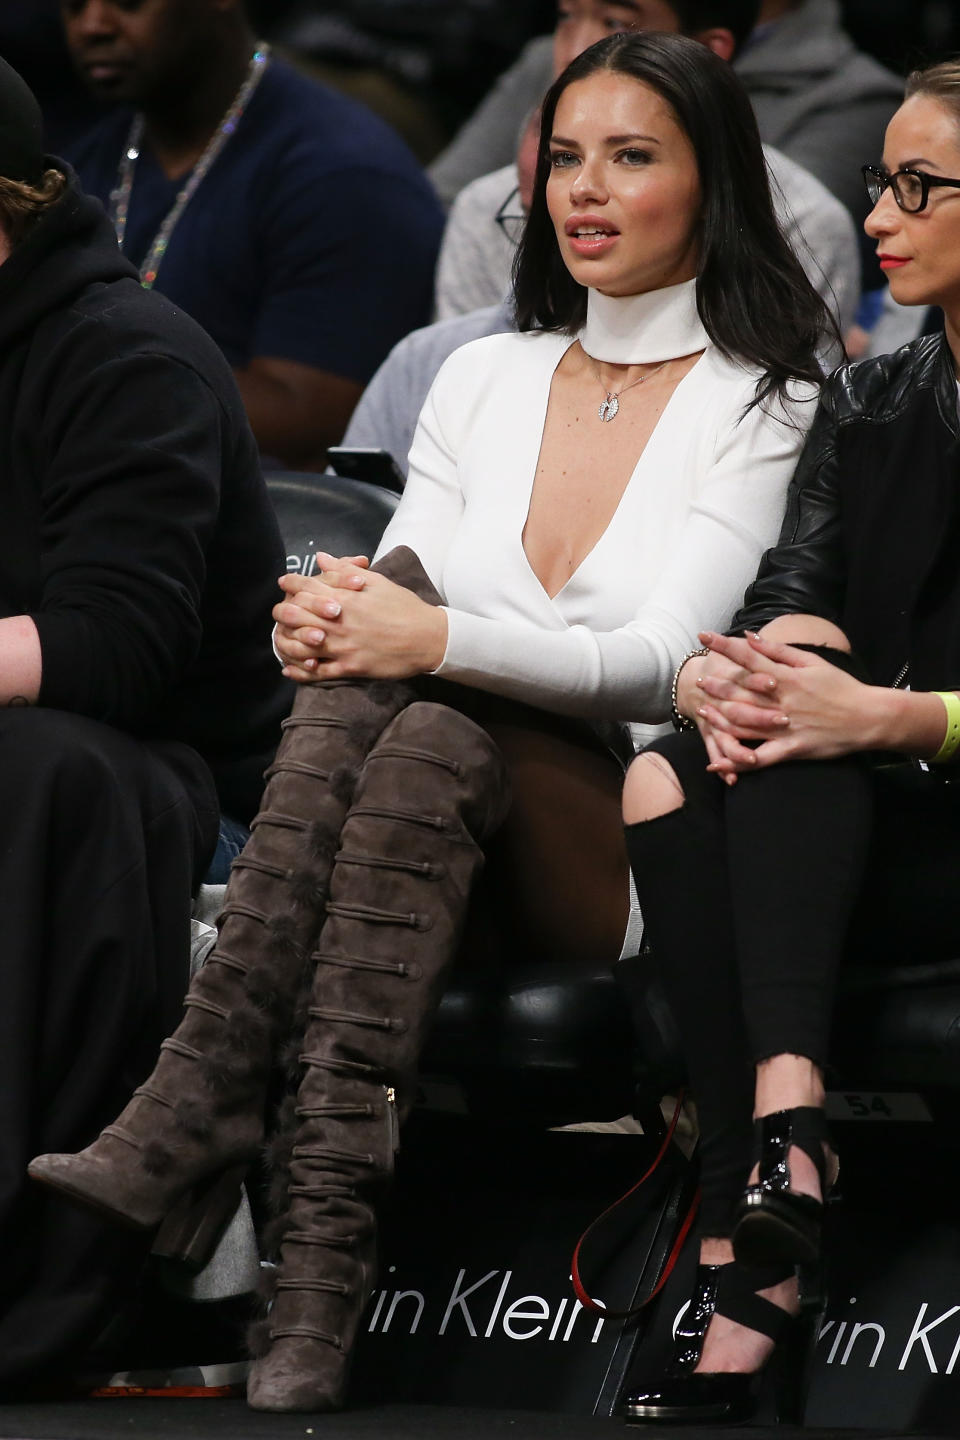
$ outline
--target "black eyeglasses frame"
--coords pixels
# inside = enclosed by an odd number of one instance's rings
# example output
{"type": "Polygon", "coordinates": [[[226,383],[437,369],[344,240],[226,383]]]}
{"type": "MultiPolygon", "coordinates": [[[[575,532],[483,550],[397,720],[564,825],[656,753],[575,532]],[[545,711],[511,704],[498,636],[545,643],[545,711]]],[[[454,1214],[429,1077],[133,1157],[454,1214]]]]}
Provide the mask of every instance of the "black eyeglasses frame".
{"type": "Polygon", "coordinates": [[[940,187],[960,188],[960,179],[935,176],[923,171],[909,167],[903,167],[895,172],[889,172],[883,166],[863,165],[861,171],[871,204],[876,205],[888,187],[892,188],[895,201],[903,213],[916,214],[922,212],[928,203],[930,189],[940,187]],[[907,175],[919,181],[921,186],[920,204],[912,207],[904,204],[897,181],[900,175],[907,175]],[[878,186],[878,193],[874,198],[873,185],[878,186]]]}

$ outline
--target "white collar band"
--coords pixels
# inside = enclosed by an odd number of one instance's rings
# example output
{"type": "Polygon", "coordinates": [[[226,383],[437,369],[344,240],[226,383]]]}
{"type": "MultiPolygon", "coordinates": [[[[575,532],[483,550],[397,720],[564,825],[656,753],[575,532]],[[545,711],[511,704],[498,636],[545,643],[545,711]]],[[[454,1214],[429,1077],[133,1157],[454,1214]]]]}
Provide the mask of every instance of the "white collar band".
{"type": "Polygon", "coordinates": [[[669,287],[628,297],[611,297],[589,288],[586,323],[579,337],[583,349],[593,360],[618,364],[647,364],[696,353],[706,348],[711,342],[700,318],[696,301],[696,279],[669,287]]]}

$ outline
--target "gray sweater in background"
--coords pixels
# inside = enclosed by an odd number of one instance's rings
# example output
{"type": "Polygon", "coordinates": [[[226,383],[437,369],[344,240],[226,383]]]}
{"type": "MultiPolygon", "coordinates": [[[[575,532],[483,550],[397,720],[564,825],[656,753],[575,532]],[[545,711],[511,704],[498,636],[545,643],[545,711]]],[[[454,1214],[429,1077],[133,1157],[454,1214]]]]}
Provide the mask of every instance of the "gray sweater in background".
{"type": "Polygon", "coordinates": [[[408,455],[419,415],[434,378],[448,356],[461,346],[473,340],[515,329],[511,305],[502,303],[465,315],[461,315],[412,332],[397,344],[371,380],[353,414],[342,443],[346,447],[373,447],[388,450],[406,476],[408,467],[408,455]]]}
{"type": "Polygon", "coordinates": [[[870,209],[859,168],[865,163],[877,163],[882,153],[886,125],[903,98],[904,81],[858,49],[842,27],[838,0],[808,0],[768,28],[740,53],[734,65],[750,96],[762,138],[812,173],[845,205],[859,224],[870,209]]]}

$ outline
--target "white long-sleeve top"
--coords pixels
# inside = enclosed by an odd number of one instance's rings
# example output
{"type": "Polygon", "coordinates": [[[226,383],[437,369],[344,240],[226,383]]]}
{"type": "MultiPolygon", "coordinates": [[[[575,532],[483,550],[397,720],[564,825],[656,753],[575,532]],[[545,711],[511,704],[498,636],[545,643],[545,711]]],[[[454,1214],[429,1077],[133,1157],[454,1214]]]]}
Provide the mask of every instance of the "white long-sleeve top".
{"type": "Polygon", "coordinates": [[[428,394],[412,444],[407,490],[378,547],[378,556],[401,544],[413,549],[445,602],[449,637],[438,675],[563,714],[629,721],[637,745],[660,733],[669,713],[672,673],[702,629],[727,626],[764,551],[777,539],[787,487],[814,411],[815,387],[797,383],[786,409],[774,400],[750,409],[759,373],[727,361],[711,344],[679,384],[657,423],[604,534],[556,596],[549,598],[527,561],[521,538],[529,508],[554,370],[571,342],[568,336],[538,332],[489,336],[464,346],[447,358],[428,394]]]}

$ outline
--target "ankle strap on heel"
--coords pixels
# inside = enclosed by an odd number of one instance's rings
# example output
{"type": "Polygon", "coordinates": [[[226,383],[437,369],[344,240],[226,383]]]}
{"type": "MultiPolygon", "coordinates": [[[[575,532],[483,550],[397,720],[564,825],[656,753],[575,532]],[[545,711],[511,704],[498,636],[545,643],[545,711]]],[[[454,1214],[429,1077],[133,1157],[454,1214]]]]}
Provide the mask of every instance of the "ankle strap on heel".
{"type": "Polygon", "coordinates": [[[754,1125],[760,1185],[788,1189],[790,1182],[789,1149],[794,1146],[802,1151],[816,1167],[822,1191],[826,1190],[826,1159],[823,1145],[832,1145],[824,1111],[820,1107],[805,1106],[776,1112],[756,1119],[754,1125]]]}
{"type": "Polygon", "coordinates": [[[719,1267],[716,1277],[716,1313],[734,1322],[765,1335],[776,1342],[793,1319],[785,1309],[757,1293],[781,1283],[795,1275],[794,1267],[773,1265],[749,1267],[734,1263],[719,1267]]]}

